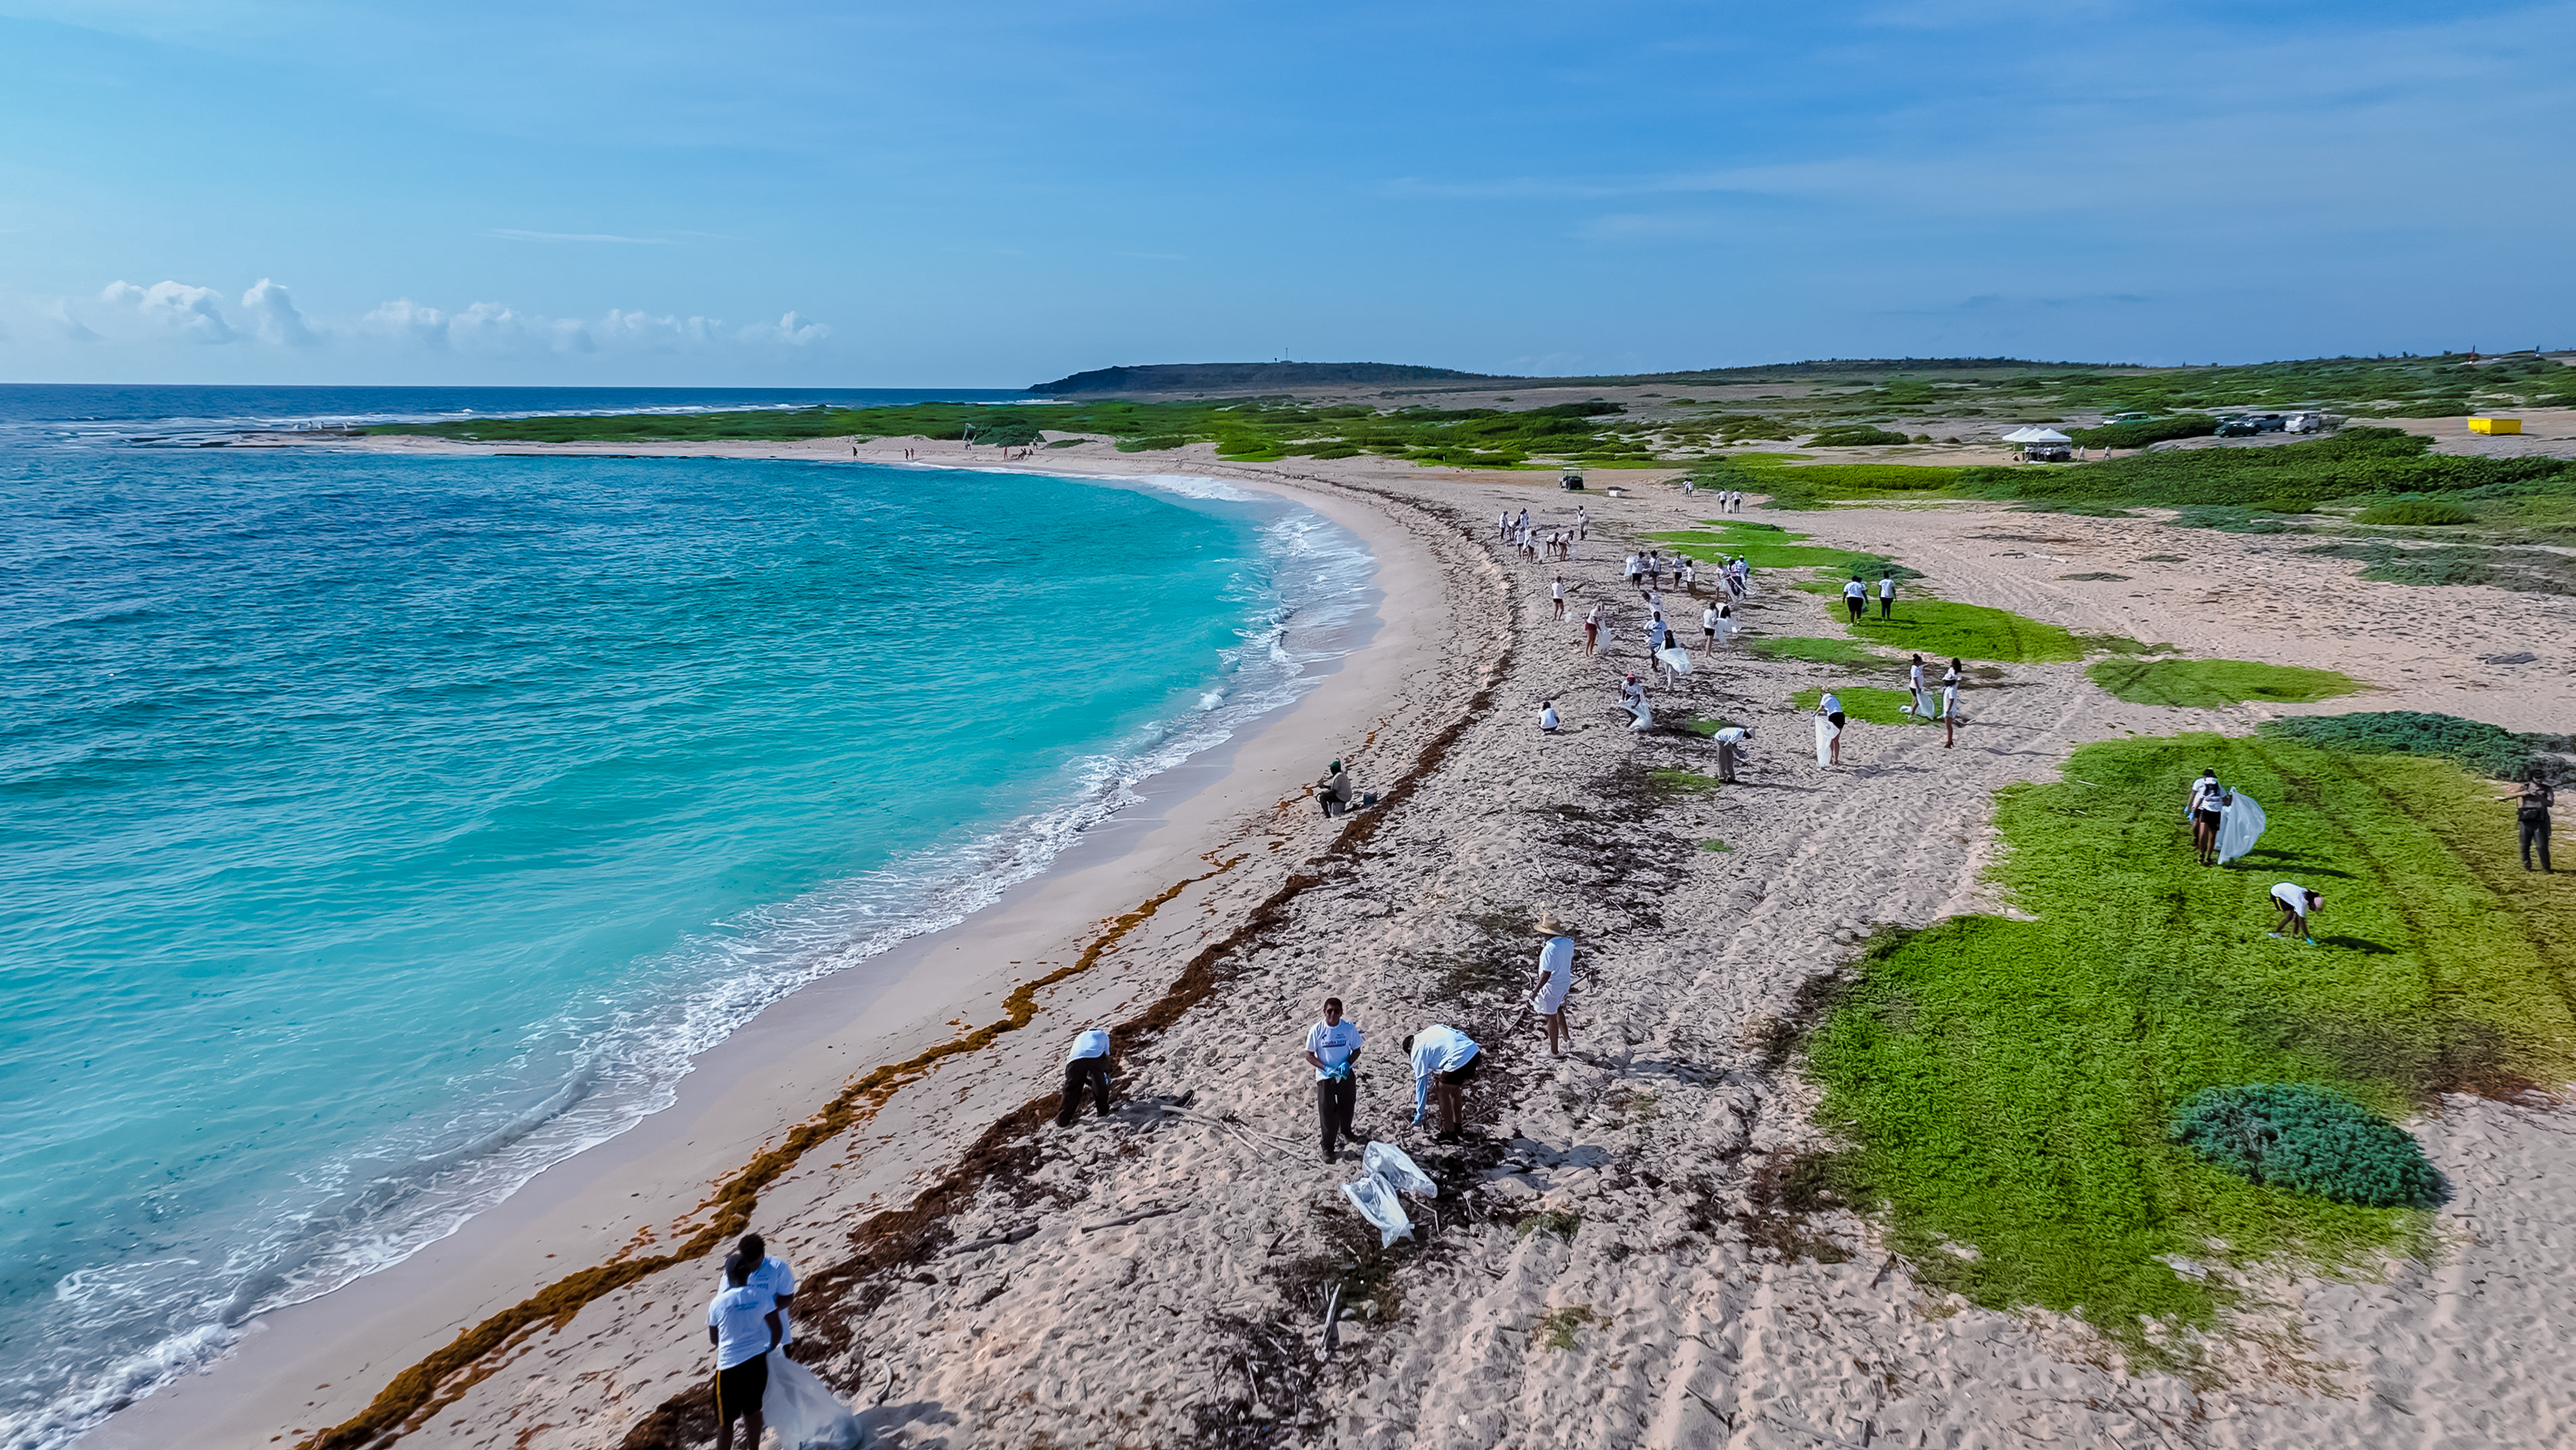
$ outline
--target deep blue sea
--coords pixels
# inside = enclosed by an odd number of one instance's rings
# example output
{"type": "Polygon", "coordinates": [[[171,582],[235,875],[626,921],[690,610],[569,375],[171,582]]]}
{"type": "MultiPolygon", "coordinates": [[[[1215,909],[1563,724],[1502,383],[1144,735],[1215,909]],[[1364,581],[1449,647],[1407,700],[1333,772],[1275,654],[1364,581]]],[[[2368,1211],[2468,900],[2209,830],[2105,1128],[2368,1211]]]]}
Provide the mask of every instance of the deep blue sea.
{"type": "Polygon", "coordinates": [[[245,429],[453,415],[1017,397],[948,392],[0,387],[0,1277],[0,1447],[58,1447],[122,1402],[225,1351],[249,1317],[395,1261],[556,1162],[666,1104],[692,1057],[787,991],[980,908],[1133,795],[1128,788],[1294,698],[1365,607],[1369,561],[1355,538],[1308,511],[1199,479],[1120,484],[832,462],[384,457],[327,448],[203,447],[245,429]]]}

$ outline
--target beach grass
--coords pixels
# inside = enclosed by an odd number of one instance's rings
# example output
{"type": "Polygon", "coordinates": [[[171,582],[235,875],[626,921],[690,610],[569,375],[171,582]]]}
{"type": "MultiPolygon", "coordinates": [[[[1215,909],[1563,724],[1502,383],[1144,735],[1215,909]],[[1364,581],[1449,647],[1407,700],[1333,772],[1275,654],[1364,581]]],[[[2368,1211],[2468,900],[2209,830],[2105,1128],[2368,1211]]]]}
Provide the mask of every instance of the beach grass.
{"type": "Polygon", "coordinates": [[[2272,1082],[2317,1084],[2396,1119],[2450,1091],[2508,1097],[2576,1070],[2576,1031],[2565,988],[2576,962],[2576,901],[2513,868],[2510,821],[2487,784],[2436,758],[2358,755],[2276,739],[2189,735],[2087,745],[2071,756],[2061,782],[1999,791],[1997,822],[2008,848],[1993,873],[2029,921],[1974,915],[1875,942],[1807,1049],[1825,1126],[1852,1146],[1830,1163],[1845,1196],[1883,1211],[1890,1241],[1924,1281],[1991,1308],[2034,1304],[2083,1316],[2150,1362],[2184,1353],[2171,1330],[2214,1327],[2232,1292],[2221,1281],[2177,1271],[2174,1259],[2241,1264],[2282,1255],[2327,1270],[2420,1246],[2428,1221],[2414,1210],[2358,1207],[2240,1180],[2167,1140],[2175,1110],[2202,1089],[2272,1082]],[[2271,823],[2254,855],[2230,869],[2195,865],[2182,818],[2183,785],[2204,766],[2265,805],[2271,823]],[[2317,947],[2268,938],[2270,885],[2286,877],[2326,892],[2317,947]]]}
{"type": "MultiPolygon", "coordinates": [[[[1883,725],[1908,725],[1926,722],[1904,712],[1902,708],[1913,703],[1910,692],[1858,685],[1845,684],[1832,687],[1849,719],[1883,725]]],[[[1820,702],[1824,692],[1823,688],[1810,688],[1797,693],[1793,698],[1798,709],[1812,713],[1820,702]]]]}
{"type": "MultiPolygon", "coordinates": [[[[1893,619],[1880,619],[1873,611],[1851,627],[1865,641],[1930,659],[1951,657],[2008,663],[2070,662],[2086,657],[2087,641],[2067,629],[1996,608],[1917,596],[1897,600],[1893,619]]],[[[1828,619],[1843,620],[1846,610],[1838,592],[1824,607],[1828,619]]]]}
{"type": "Polygon", "coordinates": [[[1889,571],[1900,579],[1920,578],[1919,572],[1899,566],[1888,556],[1802,542],[1810,537],[1769,524],[1705,521],[1699,529],[1650,533],[1643,537],[1704,563],[1741,556],[1756,570],[1819,568],[1844,573],[1889,571]]]}
{"type": "Polygon", "coordinates": [[[2116,698],[2132,703],[2195,708],[2212,708],[2253,700],[2281,703],[2309,703],[2360,691],[2364,685],[2337,671],[2224,659],[2147,659],[2126,657],[2100,660],[2086,670],[2094,682],[2116,698]]]}

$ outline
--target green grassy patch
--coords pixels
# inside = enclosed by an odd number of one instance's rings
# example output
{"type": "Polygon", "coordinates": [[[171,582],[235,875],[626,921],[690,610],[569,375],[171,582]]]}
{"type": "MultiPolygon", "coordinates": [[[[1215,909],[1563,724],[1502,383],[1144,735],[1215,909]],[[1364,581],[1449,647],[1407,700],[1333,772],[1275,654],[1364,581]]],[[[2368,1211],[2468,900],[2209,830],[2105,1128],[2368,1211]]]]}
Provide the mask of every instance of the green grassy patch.
{"type": "Polygon", "coordinates": [[[2087,572],[2058,576],[2061,582],[2130,582],[2133,576],[2107,572],[2087,572]]]}
{"type": "Polygon", "coordinates": [[[2576,560],[2550,549],[2452,544],[2414,547],[2383,540],[2333,542],[2308,546],[2302,552],[2365,562],[2358,577],[2369,581],[2432,586],[2481,584],[2524,592],[2576,595],[2576,560]]]}
{"type": "Polygon", "coordinates": [[[1697,844],[1698,848],[1704,852],[1719,853],[1731,852],[1733,848],[1723,840],[1713,838],[1701,840],[1697,844]]]}
{"type": "Polygon", "coordinates": [[[1716,778],[1682,767],[1648,769],[1647,776],[1650,785],[1657,790],[1678,794],[1699,794],[1717,789],[1722,784],[1716,778]]]}
{"type": "Polygon", "coordinates": [[[2359,691],[2365,686],[2340,672],[2233,660],[2203,659],[2147,659],[2130,657],[2106,659],[2091,665],[2086,673],[2098,685],[2117,698],[2133,703],[2194,708],[2211,708],[2253,700],[2303,704],[2359,691]]]}
{"type": "MultiPolygon", "coordinates": [[[[1849,719],[1881,725],[1900,725],[1927,723],[1903,712],[1901,708],[1912,703],[1912,695],[1905,691],[1847,684],[1834,686],[1834,692],[1840,700],[1849,719]]],[[[1824,692],[1822,688],[1810,688],[1797,693],[1793,700],[1799,709],[1810,712],[1816,709],[1824,692]]]]}
{"type": "Polygon", "coordinates": [[[2139,562],[2144,563],[2168,563],[2191,562],[2188,556],[2169,554],[2153,554],[2141,556],[2139,562]]]}
{"type": "Polygon", "coordinates": [[[1821,566],[1846,573],[1856,570],[1872,572],[1893,567],[1899,578],[1915,578],[1921,575],[1881,555],[1801,542],[1811,536],[1788,532],[1776,526],[1735,523],[1712,524],[1699,529],[1646,534],[1643,538],[1704,563],[1741,556],[1757,571],[1821,566]]]}
{"type": "MultiPolygon", "coordinates": [[[[1874,599],[1864,620],[1850,627],[1863,639],[1901,652],[2013,663],[2068,662],[2082,659],[2087,652],[2082,638],[2063,628],[1991,607],[1916,597],[1897,599],[1893,619],[1878,619],[1874,599]]],[[[1840,620],[1848,616],[1839,596],[1826,604],[1826,618],[1840,620]]]]}
{"type": "Polygon", "coordinates": [[[2416,1245],[2423,1217],[2245,1181],[2171,1140],[2175,1114],[2201,1090],[2267,1083],[2313,1083],[2391,1118],[2449,1091],[2511,1096],[2530,1083],[2562,1083],[2576,1063],[2567,981],[2576,964],[2576,901],[2514,868],[2509,820],[2488,787],[2444,761],[2326,751],[2284,739],[2196,735],[2088,745],[2071,756],[2062,784],[2009,787],[1998,795],[1998,825],[2009,848],[1995,874],[2030,920],[1966,916],[1871,948],[1844,997],[1809,1043],[1809,1069],[1825,1090],[1820,1119],[1855,1148],[1837,1161],[1846,1192],[1885,1211],[1891,1241],[1924,1280],[1990,1307],[2035,1304],[2083,1315],[2149,1360],[2174,1356],[2173,1327],[2213,1327],[2230,1291],[2169,1267],[2167,1257],[2240,1263],[2286,1255],[2329,1266],[2416,1245]],[[2181,813],[2183,785],[2205,765],[2265,805],[2271,824],[2255,854],[2234,870],[2196,866],[2181,813]],[[2268,939],[2270,885],[2289,877],[2327,892],[2317,947],[2268,939]]]}
{"type": "Polygon", "coordinates": [[[1526,1237],[1534,1233],[1548,1233],[1570,1242],[1580,1229],[1581,1216],[1575,1212],[1560,1210],[1543,1210],[1521,1218],[1516,1225],[1517,1235],[1526,1237]]]}
{"type": "Polygon", "coordinates": [[[2108,461],[2044,468],[2024,466],[1968,469],[1956,485],[1962,495],[2002,499],[2087,501],[2107,504],[2302,512],[2328,500],[2373,496],[2453,496],[2472,491],[2499,495],[2576,490],[2576,464],[2549,458],[2475,458],[2430,454],[2431,438],[2394,429],[2353,425],[2318,441],[2263,447],[2180,449],[2136,454],[2108,461]]]}
{"type": "Polygon", "coordinates": [[[2459,504],[2442,500],[2403,499],[2372,505],[2356,515],[2356,522],[2368,525],[2429,526],[2449,526],[2475,522],[2478,516],[2473,510],[2459,504]]]}

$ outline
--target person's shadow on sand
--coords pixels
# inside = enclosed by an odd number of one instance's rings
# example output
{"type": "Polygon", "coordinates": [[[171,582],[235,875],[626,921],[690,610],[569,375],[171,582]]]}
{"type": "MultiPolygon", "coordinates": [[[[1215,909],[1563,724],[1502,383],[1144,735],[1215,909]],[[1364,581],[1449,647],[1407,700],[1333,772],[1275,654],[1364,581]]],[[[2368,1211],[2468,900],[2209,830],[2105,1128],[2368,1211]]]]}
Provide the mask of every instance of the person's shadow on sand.
{"type": "Polygon", "coordinates": [[[951,1443],[947,1435],[934,1433],[930,1439],[915,1438],[913,1426],[934,1431],[959,1424],[958,1417],[945,1409],[943,1403],[935,1400],[876,1406],[860,1410],[856,1415],[863,1432],[862,1444],[872,1450],[949,1450],[951,1443]]]}

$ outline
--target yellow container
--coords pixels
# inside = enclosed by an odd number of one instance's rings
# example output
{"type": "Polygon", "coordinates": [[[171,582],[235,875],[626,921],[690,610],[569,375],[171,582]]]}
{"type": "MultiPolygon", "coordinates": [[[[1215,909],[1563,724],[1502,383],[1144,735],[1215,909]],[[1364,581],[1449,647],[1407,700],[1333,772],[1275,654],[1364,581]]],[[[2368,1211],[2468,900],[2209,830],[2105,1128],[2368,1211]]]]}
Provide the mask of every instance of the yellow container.
{"type": "Polygon", "coordinates": [[[2522,430],[2521,420],[2514,418],[2490,417],[2472,417],[2467,420],[2469,430],[2473,433],[2496,435],[2520,434],[2522,430]]]}

